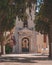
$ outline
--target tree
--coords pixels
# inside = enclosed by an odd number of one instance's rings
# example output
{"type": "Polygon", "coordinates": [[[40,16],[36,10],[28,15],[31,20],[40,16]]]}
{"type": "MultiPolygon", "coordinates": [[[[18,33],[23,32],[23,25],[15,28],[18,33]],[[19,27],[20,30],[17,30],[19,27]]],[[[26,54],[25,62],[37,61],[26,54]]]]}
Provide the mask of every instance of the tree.
{"type": "MultiPolygon", "coordinates": [[[[13,13],[14,13],[13,10],[10,9],[12,9],[9,4],[10,2],[7,0],[1,0],[0,3],[0,38],[1,46],[3,46],[3,40],[5,39],[3,34],[5,33],[3,32],[9,31],[14,27],[15,23],[15,22],[14,19],[15,21],[14,17],[15,17],[13,13]]],[[[1,49],[2,51],[3,54],[3,49],[1,49]]]]}
{"type": "Polygon", "coordinates": [[[50,0],[46,1],[48,0],[44,0],[45,6],[46,13],[45,11],[46,15],[46,16],[49,20],[49,34],[48,32],[49,40],[49,57],[52,58],[52,1],[50,0]]]}
{"type": "Polygon", "coordinates": [[[49,23],[43,20],[42,21],[39,17],[39,19],[37,19],[35,23],[36,23],[35,26],[35,30],[41,33],[42,34],[48,34],[49,30],[49,23]]]}
{"type": "Polygon", "coordinates": [[[39,20],[42,21],[43,27],[42,26],[41,24],[40,26],[41,21],[38,25],[38,21],[36,25],[38,27],[39,26],[43,28],[41,29],[43,30],[38,29],[38,30],[42,32],[42,30],[45,32],[46,32],[46,30],[48,31],[47,32],[49,40],[49,57],[52,58],[52,0],[44,0],[44,2],[41,6],[38,16],[40,17],[39,20]],[[45,22],[45,26],[44,24],[45,22]],[[44,29],[45,27],[45,31],[44,29]],[[46,28],[47,28],[47,29],[46,29],[46,28]]]}

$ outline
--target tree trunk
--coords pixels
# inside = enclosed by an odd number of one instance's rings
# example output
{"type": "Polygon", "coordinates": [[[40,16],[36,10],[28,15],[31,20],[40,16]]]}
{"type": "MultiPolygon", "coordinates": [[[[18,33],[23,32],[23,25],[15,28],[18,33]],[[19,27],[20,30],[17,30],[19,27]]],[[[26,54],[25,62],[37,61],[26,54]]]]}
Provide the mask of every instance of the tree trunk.
{"type": "Polygon", "coordinates": [[[48,32],[49,44],[49,58],[52,58],[52,22],[50,25],[49,34],[48,32]]]}
{"type": "Polygon", "coordinates": [[[1,41],[1,54],[3,54],[3,43],[1,41]]]}
{"type": "Polygon", "coordinates": [[[3,54],[3,34],[4,33],[0,32],[0,36],[1,48],[1,53],[0,54],[3,54]]]}

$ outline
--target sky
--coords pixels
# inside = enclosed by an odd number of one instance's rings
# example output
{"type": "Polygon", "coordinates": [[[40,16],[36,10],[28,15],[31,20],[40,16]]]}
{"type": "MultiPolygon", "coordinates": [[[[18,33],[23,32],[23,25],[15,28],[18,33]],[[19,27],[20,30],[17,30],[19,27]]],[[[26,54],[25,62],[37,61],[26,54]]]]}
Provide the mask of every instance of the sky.
{"type": "Polygon", "coordinates": [[[39,12],[40,8],[39,5],[44,1],[42,0],[37,0],[37,5],[36,12],[39,12]]]}

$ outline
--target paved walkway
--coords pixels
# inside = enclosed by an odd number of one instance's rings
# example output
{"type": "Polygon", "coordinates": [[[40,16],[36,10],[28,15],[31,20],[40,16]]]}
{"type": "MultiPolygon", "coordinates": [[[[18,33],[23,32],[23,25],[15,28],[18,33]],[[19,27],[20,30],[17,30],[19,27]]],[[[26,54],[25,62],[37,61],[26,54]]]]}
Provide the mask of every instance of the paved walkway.
{"type": "Polygon", "coordinates": [[[35,54],[9,54],[5,55],[2,55],[0,58],[0,65],[52,65],[52,60],[50,60],[48,59],[48,55],[35,54]]]}

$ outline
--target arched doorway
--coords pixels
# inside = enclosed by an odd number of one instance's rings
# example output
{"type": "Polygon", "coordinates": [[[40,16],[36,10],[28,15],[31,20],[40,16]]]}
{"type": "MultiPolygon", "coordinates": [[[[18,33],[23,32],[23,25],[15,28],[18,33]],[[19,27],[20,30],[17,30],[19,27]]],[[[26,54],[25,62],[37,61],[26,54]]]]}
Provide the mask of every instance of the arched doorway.
{"type": "Polygon", "coordinates": [[[22,39],[22,52],[29,52],[29,39],[25,37],[25,38],[22,39]]]}

